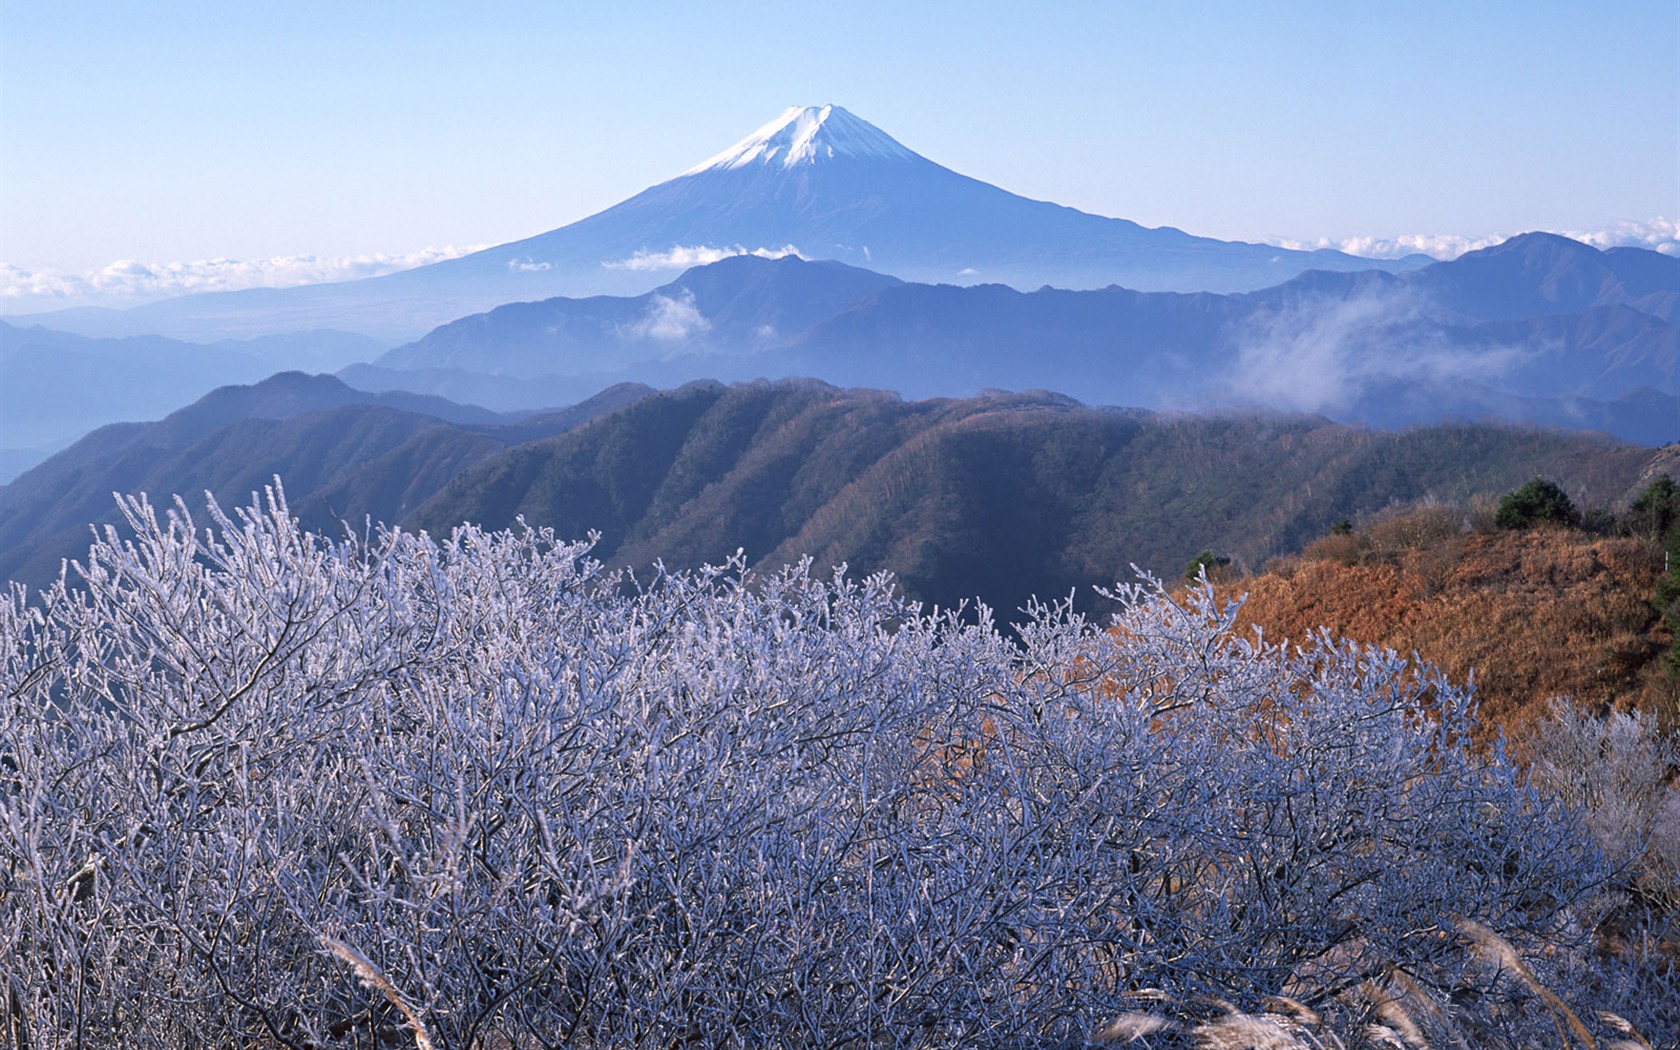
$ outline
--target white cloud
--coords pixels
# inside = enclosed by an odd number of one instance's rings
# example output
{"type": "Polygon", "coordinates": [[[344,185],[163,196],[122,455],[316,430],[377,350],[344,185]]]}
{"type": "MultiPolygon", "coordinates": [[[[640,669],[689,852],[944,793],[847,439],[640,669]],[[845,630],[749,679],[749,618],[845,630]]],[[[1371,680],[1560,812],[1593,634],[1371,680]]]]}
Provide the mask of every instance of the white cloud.
{"type": "Polygon", "coordinates": [[[682,340],[710,329],[710,324],[697,307],[692,293],[685,289],[675,298],[657,294],[651,298],[646,316],[629,328],[630,335],[664,341],[682,340]]]}
{"type": "Polygon", "coordinates": [[[1623,220],[1601,229],[1589,231],[1564,231],[1565,235],[1601,249],[1613,247],[1638,247],[1658,251],[1671,256],[1680,256],[1680,222],[1660,217],[1648,222],[1623,220]]]}
{"type": "MultiPolygon", "coordinates": [[[[1391,259],[1418,252],[1442,260],[1499,244],[1514,233],[1501,233],[1478,236],[1451,234],[1415,234],[1390,238],[1359,236],[1340,239],[1320,238],[1309,240],[1281,239],[1270,243],[1296,250],[1334,249],[1366,258],[1391,259]]],[[[1638,247],[1680,257],[1680,222],[1661,217],[1647,221],[1619,220],[1604,227],[1588,230],[1559,230],[1551,231],[1602,249],[1613,247],[1638,247]]]]}
{"type": "Polygon", "coordinates": [[[795,246],[790,244],[776,249],[762,247],[750,250],[738,245],[731,247],[697,246],[677,246],[665,252],[638,251],[628,259],[604,262],[603,266],[610,269],[626,269],[634,271],[649,271],[683,269],[714,263],[723,259],[744,255],[773,259],[794,256],[804,258],[795,246]]]}
{"type": "Polygon", "coordinates": [[[1391,259],[1419,253],[1439,259],[1451,259],[1470,251],[1493,246],[1508,238],[1503,235],[1472,237],[1457,235],[1405,235],[1393,238],[1358,236],[1340,239],[1320,238],[1309,240],[1280,239],[1272,243],[1293,250],[1308,250],[1331,249],[1366,258],[1391,259]]]}
{"type": "Polygon", "coordinates": [[[1490,347],[1473,351],[1450,345],[1419,323],[1425,313],[1408,293],[1381,292],[1344,301],[1322,300],[1295,303],[1252,320],[1239,337],[1237,362],[1224,395],[1234,402],[1289,411],[1334,413],[1347,409],[1375,383],[1397,380],[1413,384],[1484,383],[1505,374],[1536,348],[1490,347]]]}
{"type": "Polygon", "coordinates": [[[377,276],[466,255],[487,245],[429,247],[406,253],[374,253],[342,257],[299,255],[256,260],[216,259],[156,264],[130,260],[118,260],[98,270],[77,274],[48,269],[31,270],[0,263],[0,301],[10,306],[37,306],[41,309],[87,304],[126,306],[179,295],[267,287],[279,288],[349,280],[377,276]]]}

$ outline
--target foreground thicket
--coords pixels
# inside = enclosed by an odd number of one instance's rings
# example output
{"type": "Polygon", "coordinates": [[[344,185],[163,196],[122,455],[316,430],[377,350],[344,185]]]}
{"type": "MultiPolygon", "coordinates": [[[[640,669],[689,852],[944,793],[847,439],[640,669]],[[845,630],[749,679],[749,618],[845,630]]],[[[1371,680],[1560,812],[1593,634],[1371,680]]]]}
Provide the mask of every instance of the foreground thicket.
{"type": "Polygon", "coordinates": [[[627,581],[546,532],[458,530],[446,543],[395,529],[334,541],[300,530],[280,494],[201,529],[183,505],[161,518],[143,498],[122,503],[135,541],[96,543],[74,586],[0,602],[0,1038],[17,1047],[1060,1046],[1098,1040],[1142,1045],[1561,1046],[1611,1031],[1599,1008],[1661,1031],[1674,988],[1636,950],[1601,958],[1591,938],[1617,874],[1577,817],[1534,789],[1500,752],[1475,749],[1472,697],[1388,652],[1332,644],[1282,649],[1233,632],[1234,612],[1203,586],[1176,603],[1152,585],[1120,589],[1123,614],[1100,630],[1063,607],[1042,608],[1008,641],[985,618],[930,617],[894,598],[888,579],[816,578],[804,567],[748,582],[737,567],[627,581]]]}

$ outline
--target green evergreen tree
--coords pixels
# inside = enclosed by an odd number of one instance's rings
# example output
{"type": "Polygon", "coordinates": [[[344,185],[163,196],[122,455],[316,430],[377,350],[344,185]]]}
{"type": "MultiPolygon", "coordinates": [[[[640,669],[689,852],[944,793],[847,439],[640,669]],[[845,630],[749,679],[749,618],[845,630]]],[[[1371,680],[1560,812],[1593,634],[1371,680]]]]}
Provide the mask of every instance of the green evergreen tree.
{"type": "Polygon", "coordinates": [[[1501,499],[1497,509],[1495,521],[1498,528],[1512,530],[1531,528],[1546,522],[1571,527],[1579,523],[1579,514],[1563,489],[1556,484],[1543,478],[1535,477],[1501,499]]]}
{"type": "Polygon", "coordinates": [[[1217,554],[1211,550],[1205,549],[1188,562],[1185,571],[1185,580],[1192,582],[1196,581],[1205,571],[1210,578],[1215,574],[1216,570],[1230,564],[1231,560],[1228,556],[1217,554]]]}
{"type": "Polygon", "coordinates": [[[1626,519],[1628,530],[1636,534],[1651,535],[1666,540],[1680,518],[1680,485],[1664,474],[1652,482],[1635,500],[1626,519]]]}
{"type": "Polygon", "coordinates": [[[1664,547],[1666,571],[1658,584],[1656,594],[1657,606],[1673,639],[1665,659],[1668,670],[1672,675],[1680,676],[1680,521],[1671,525],[1666,535],[1664,547]]]}
{"type": "Polygon", "coordinates": [[[1670,673],[1680,677],[1680,486],[1665,474],[1652,482],[1632,504],[1627,520],[1627,529],[1637,535],[1655,536],[1663,545],[1665,560],[1665,572],[1658,582],[1655,599],[1657,609],[1674,639],[1664,660],[1670,673]]]}

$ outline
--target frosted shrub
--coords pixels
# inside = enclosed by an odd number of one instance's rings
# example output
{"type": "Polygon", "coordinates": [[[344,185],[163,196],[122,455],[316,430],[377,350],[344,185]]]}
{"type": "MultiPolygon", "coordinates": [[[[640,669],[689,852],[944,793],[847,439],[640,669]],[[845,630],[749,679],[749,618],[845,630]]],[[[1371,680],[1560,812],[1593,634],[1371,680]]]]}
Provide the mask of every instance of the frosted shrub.
{"type": "Polygon", "coordinates": [[[1680,906],[1680,787],[1673,779],[1680,766],[1680,734],[1664,730],[1638,712],[1613,711],[1599,719],[1559,699],[1551,705],[1550,717],[1541,724],[1534,746],[1533,778],[1543,789],[1563,799],[1585,815],[1587,825],[1629,882],[1671,907],[1680,906]]]}
{"type": "Polygon", "coordinates": [[[1635,712],[1609,712],[1598,718],[1558,699],[1533,742],[1532,776],[1536,784],[1583,814],[1588,827],[1614,864],[1619,900],[1600,928],[1615,979],[1626,985],[1625,997],[1652,1004],[1647,1027],[1663,1026],[1680,1040],[1680,958],[1673,925],[1680,912],[1680,787],[1674,780],[1680,769],[1680,735],[1635,712]]]}
{"type": "Polygon", "coordinates": [[[0,1043],[20,1047],[665,1047],[1062,1046],[1093,1039],[1186,1039],[1291,1002],[1296,1024],[1364,1046],[1404,1002],[1418,1031],[1488,1045],[1554,1040],[1570,1004],[1620,1007],[1586,949],[1606,869],[1585,831],[1503,760],[1471,749],[1472,699],[1388,653],[1320,643],[1298,651],[1232,635],[1232,614],[1204,586],[1179,605],[1151,583],[1119,590],[1125,612],[1101,630],[1059,605],[1039,608],[1015,640],[975,617],[930,616],[894,597],[889,580],[814,576],[807,565],[749,580],[738,565],[631,581],[544,531],[459,529],[446,543],[391,529],[331,541],[299,530],[276,487],[266,501],[199,526],[181,504],[161,518],[143,498],[122,501],[133,541],[108,533],[65,582],[29,601],[16,589],[0,607],[0,1043]],[[1528,960],[1533,984],[1486,964],[1488,937],[1528,960]]]}

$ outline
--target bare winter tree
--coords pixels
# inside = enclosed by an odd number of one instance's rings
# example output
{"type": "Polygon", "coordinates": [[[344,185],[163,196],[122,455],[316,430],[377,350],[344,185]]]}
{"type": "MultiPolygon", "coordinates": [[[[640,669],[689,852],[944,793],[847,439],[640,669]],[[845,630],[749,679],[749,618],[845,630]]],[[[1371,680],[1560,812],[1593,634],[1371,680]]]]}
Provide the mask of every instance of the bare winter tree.
{"type": "Polygon", "coordinates": [[[64,1047],[904,1047],[1218,1044],[1233,1024],[1267,1025],[1305,1045],[1548,1045],[1603,1029],[1594,1007],[1661,1024],[1591,952],[1590,934],[1613,870],[1573,812],[1534,790],[1500,752],[1476,749],[1472,697],[1390,653],[1319,642],[1300,650],[1240,637],[1206,586],[1177,603],[1151,582],[1117,591],[1126,612],[1099,630],[1063,606],[1041,607],[1015,640],[975,617],[932,616],[894,597],[890,580],[814,576],[808,565],[750,580],[739,565],[632,581],[544,531],[459,529],[445,542],[388,528],[330,540],[298,528],[277,484],[260,503],[200,526],[182,503],[161,517],[143,497],[121,500],[132,541],[110,531],[48,592],[0,601],[0,1045],[42,1050],[64,1047]]]}

